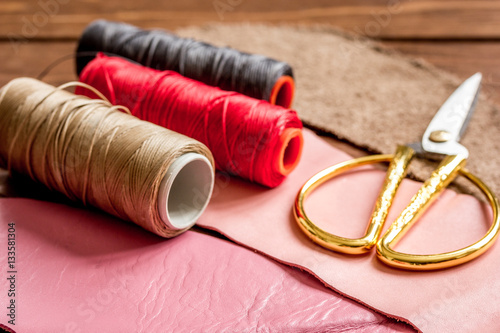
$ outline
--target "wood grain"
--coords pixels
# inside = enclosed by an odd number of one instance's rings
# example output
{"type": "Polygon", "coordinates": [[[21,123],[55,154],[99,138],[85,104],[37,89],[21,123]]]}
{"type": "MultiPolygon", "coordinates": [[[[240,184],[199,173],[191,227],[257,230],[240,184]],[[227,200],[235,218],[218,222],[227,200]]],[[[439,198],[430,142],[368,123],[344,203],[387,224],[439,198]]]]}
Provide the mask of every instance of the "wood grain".
{"type": "Polygon", "coordinates": [[[73,56],[76,48],[76,42],[38,42],[32,41],[32,42],[13,45],[8,42],[4,42],[0,43],[0,49],[5,50],[0,55],[0,84],[2,86],[12,79],[24,76],[38,78],[47,67],[63,57],[67,56],[67,60],[63,61],[52,69],[43,79],[46,83],[57,85],[70,81],[77,80],[78,78],[75,73],[73,56]]]}
{"type": "Polygon", "coordinates": [[[160,27],[171,29],[182,26],[203,24],[207,22],[258,22],[300,24],[324,24],[333,25],[374,38],[389,39],[500,39],[500,2],[496,0],[479,1],[425,0],[374,0],[360,1],[336,0],[332,1],[320,0],[307,1],[295,0],[270,1],[266,0],[189,0],[179,1],[133,0],[111,1],[85,0],[3,0],[0,4],[0,12],[5,13],[0,21],[0,38],[6,40],[13,39],[24,40],[56,38],[76,39],[87,24],[97,18],[124,21],[147,28],[160,27]]]}

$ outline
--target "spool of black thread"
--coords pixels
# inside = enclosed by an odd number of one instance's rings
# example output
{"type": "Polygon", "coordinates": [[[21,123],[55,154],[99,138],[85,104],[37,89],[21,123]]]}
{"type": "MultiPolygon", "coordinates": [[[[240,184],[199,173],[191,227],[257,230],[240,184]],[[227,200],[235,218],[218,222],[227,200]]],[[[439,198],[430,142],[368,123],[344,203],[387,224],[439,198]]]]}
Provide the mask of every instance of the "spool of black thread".
{"type": "Polygon", "coordinates": [[[203,42],[176,36],[163,30],[144,30],[128,24],[103,20],[97,20],[88,25],[81,37],[78,44],[76,62],[78,76],[88,62],[96,56],[92,53],[102,52],[113,55],[117,55],[128,58],[145,66],[160,70],[170,70],[178,72],[182,75],[225,90],[238,92],[254,98],[266,100],[273,104],[290,107],[294,93],[294,85],[292,68],[286,63],[260,55],[246,53],[227,47],[217,47],[203,42]]]}

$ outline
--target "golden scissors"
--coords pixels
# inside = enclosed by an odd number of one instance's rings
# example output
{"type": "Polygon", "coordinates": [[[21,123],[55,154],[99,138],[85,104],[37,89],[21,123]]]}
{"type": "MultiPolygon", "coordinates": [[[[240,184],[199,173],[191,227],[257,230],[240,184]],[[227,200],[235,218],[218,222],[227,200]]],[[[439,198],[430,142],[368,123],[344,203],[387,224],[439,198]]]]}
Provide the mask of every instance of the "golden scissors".
{"type": "Polygon", "coordinates": [[[499,209],[498,200],[485,183],[464,168],[469,151],[458,142],[472,114],[478,97],[482,75],[477,73],[460,85],[441,107],[431,121],[420,142],[398,147],[393,155],[373,155],[350,160],[330,167],[316,174],[303,185],[296,198],[293,210],[296,221],[302,230],[311,240],[330,250],[351,254],[367,253],[375,245],[377,257],[390,266],[413,270],[429,270],[446,268],[464,263],[477,257],[486,251],[498,237],[500,228],[499,209]],[[431,255],[409,254],[395,251],[391,246],[396,244],[455,177],[459,174],[467,178],[484,193],[493,211],[493,222],[486,235],[474,244],[455,251],[431,255]],[[380,162],[390,162],[384,183],[380,192],[364,237],[356,239],[340,237],[329,233],[316,226],[307,216],[304,210],[304,201],[311,192],[320,185],[336,176],[357,167],[380,162]],[[438,167],[424,183],[401,214],[393,223],[384,235],[380,238],[381,230],[399,186],[414,154],[424,157],[444,156],[438,167]]]}

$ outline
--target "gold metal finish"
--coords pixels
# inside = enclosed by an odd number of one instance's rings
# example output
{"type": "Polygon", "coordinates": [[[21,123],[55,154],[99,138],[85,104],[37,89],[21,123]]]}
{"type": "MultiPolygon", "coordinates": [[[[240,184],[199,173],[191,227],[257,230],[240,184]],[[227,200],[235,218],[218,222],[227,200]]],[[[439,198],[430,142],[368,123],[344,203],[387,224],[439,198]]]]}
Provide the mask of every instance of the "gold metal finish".
{"type": "Polygon", "coordinates": [[[498,237],[500,229],[499,206],[498,200],[487,186],[479,179],[464,169],[465,159],[459,156],[447,156],[414,197],[409,205],[378,242],[377,241],[398,187],[406,172],[407,167],[414,153],[411,148],[400,146],[395,155],[374,155],[355,159],[332,166],[318,173],[305,183],[297,195],[293,211],[297,222],[299,226],[311,240],[324,247],[334,251],[352,254],[366,253],[376,242],[378,258],[387,264],[395,267],[414,270],[428,270],[445,268],[461,264],[473,259],[486,251],[498,237]],[[459,173],[472,181],[486,196],[493,210],[493,223],[486,235],[479,241],[465,248],[453,252],[431,255],[406,254],[395,251],[391,248],[411,227],[438,196],[441,191],[458,175],[459,173]],[[344,238],[329,233],[316,226],[306,215],[304,209],[304,201],[313,190],[325,182],[341,174],[357,167],[382,162],[391,162],[384,184],[378,198],[369,224],[364,237],[357,239],[344,238]]]}
{"type": "MultiPolygon", "coordinates": [[[[419,210],[421,205],[430,205],[428,201],[432,201],[444,187],[441,184],[438,179],[432,180],[433,175],[422,187],[412,200],[412,202],[385,234],[377,243],[377,255],[380,260],[391,266],[412,270],[428,270],[441,269],[450,267],[465,263],[478,257],[491,247],[500,234],[500,223],[499,212],[500,208],[498,200],[488,186],[475,176],[465,169],[459,167],[457,172],[467,178],[483,192],[492,208],[493,216],[493,223],[485,236],[475,243],[464,248],[451,252],[429,255],[408,254],[395,251],[391,248],[411,227],[421,213],[419,210]]],[[[456,159],[449,164],[458,162],[456,159]]],[[[449,156],[453,159],[456,156],[449,156]]]]}
{"type": "Polygon", "coordinates": [[[296,220],[299,226],[309,238],[318,244],[328,249],[349,254],[358,254],[367,252],[376,244],[381,227],[380,220],[376,219],[372,219],[365,234],[362,238],[355,239],[340,237],[327,232],[316,226],[307,216],[304,210],[304,201],[311,192],[319,186],[330,179],[351,169],[369,164],[384,162],[388,162],[393,159],[393,155],[373,155],[362,157],[335,165],[324,170],[313,176],[310,180],[306,182],[297,195],[293,211],[296,220]]]}
{"type": "Polygon", "coordinates": [[[429,140],[434,141],[432,142],[440,143],[449,141],[451,138],[451,134],[448,132],[444,130],[438,130],[430,133],[429,140]]]}
{"type": "Polygon", "coordinates": [[[413,149],[407,146],[398,146],[397,150],[391,161],[382,187],[379,193],[373,212],[371,216],[368,231],[372,225],[377,227],[376,234],[372,233],[374,239],[372,246],[376,243],[380,235],[381,229],[384,224],[393,201],[400,184],[406,175],[407,169],[415,153],[413,149]]]}

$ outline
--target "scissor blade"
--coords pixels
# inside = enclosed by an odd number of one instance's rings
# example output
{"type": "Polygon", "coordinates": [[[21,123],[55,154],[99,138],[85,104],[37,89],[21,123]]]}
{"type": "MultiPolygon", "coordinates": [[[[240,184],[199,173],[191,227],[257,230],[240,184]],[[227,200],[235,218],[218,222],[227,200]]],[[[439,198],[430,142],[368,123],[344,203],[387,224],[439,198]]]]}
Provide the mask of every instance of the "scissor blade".
{"type": "Polygon", "coordinates": [[[476,73],[461,84],[444,103],[433,118],[426,130],[422,139],[422,147],[426,152],[450,155],[458,155],[456,154],[468,155],[467,149],[458,143],[465,130],[474,110],[479,94],[482,76],[481,73],[476,73]]]}

